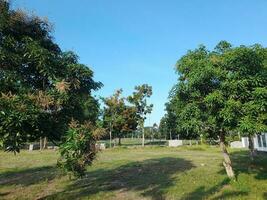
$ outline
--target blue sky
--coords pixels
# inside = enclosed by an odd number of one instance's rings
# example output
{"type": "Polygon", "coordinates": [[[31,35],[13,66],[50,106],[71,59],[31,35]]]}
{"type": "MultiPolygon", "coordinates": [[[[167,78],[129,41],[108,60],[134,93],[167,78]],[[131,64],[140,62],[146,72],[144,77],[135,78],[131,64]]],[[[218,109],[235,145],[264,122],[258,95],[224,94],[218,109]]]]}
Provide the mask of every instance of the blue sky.
{"type": "Polygon", "coordinates": [[[73,50],[79,55],[81,63],[88,65],[95,72],[95,80],[103,82],[104,86],[96,95],[109,96],[118,88],[122,88],[125,95],[129,95],[133,90],[135,85],[147,83],[153,87],[153,95],[149,101],[155,105],[153,111],[145,124],[149,125],[159,121],[164,114],[164,105],[167,100],[168,93],[177,80],[174,67],[177,60],[190,49],[195,49],[199,44],[203,44],[212,49],[220,40],[226,40],[235,45],[243,44],[248,45],[258,43],[267,46],[267,0],[226,0],[222,1],[216,0],[74,0],[13,0],[12,4],[13,8],[20,8],[31,11],[40,16],[46,16],[54,25],[54,32],[55,40],[63,50],[73,50]]]}

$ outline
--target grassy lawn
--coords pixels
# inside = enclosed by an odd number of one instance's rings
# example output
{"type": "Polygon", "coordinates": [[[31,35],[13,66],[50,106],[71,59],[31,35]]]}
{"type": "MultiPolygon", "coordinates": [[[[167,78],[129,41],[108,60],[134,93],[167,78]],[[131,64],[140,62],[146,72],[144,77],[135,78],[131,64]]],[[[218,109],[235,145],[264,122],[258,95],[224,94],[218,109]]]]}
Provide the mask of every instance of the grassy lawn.
{"type": "Polygon", "coordinates": [[[230,182],[227,178],[221,163],[222,159],[219,149],[210,147],[190,147],[172,148],[151,146],[143,148],[118,148],[108,149],[99,153],[97,158],[92,167],[88,168],[87,177],[81,180],[70,179],[59,172],[55,166],[58,156],[57,152],[50,150],[41,152],[37,151],[30,152],[24,151],[15,156],[9,153],[0,152],[0,199],[101,199],[114,199],[118,200],[131,199],[228,199],[267,199],[267,155],[260,155],[253,164],[250,164],[246,151],[235,150],[231,152],[234,165],[238,178],[238,182],[230,182]]]}

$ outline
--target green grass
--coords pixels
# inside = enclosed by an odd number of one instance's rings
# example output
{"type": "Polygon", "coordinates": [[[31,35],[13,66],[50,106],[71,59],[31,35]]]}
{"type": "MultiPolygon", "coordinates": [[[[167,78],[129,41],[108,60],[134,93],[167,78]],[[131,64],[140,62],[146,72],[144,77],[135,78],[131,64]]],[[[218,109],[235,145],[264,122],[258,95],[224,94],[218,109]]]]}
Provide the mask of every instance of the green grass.
{"type": "Polygon", "coordinates": [[[232,151],[231,154],[238,180],[235,182],[228,180],[221,164],[222,157],[218,148],[198,146],[173,148],[154,146],[142,148],[138,147],[126,148],[118,148],[108,149],[99,153],[97,158],[92,166],[88,168],[87,174],[85,178],[80,180],[74,179],[70,180],[68,176],[62,175],[55,166],[58,156],[57,152],[50,150],[42,152],[36,151],[30,152],[24,151],[17,155],[0,152],[0,199],[94,199],[92,200],[112,199],[120,200],[129,199],[210,199],[214,200],[219,199],[267,199],[267,154],[258,157],[254,163],[250,163],[247,152],[238,150],[232,151]]]}

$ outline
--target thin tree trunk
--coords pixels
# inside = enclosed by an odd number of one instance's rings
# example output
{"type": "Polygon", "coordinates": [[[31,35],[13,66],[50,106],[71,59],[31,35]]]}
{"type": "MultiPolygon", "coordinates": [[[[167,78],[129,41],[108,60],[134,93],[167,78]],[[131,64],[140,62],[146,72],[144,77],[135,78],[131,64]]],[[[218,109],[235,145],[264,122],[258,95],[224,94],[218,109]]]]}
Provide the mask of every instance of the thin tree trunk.
{"type": "Polygon", "coordinates": [[[249,135],[248,140],[249,140],[249,144],[250,156],[250,160],[253,161],[254,161],[254,158],[256,154],[256,152],[254,147],[253,138],[251,135],[249,135]]]}
{"type": "Polygon", "coordinates": [[[220,147],[222,151],[224,159],[223,164],[225,168],[227,174],[229,178],[233,179],[234,177],[235,179],[235,175],[232,167],[232,163],[228,152],[226,148],[225,141],[225,136],[226,135],[222,134],[220,136],[220,147]]]}
{"type": "Polygon", "coordinates": [[[118,145],[121,146],[121,137],[119,137],[118,145]]]}
{"type": "Polygon", "coordinates": [[[47,149],[47,137],[44,137],[43,140],[43,149],[47,149]]]}
{"type": "Polygon", "coordinates": [[[145,140],[144,131],[144,127],[142,127],[142,145],[144,148],[145,144],[145,140]]]}
{"type": "Polygon", "coordinates": [[[43,146],[43,141],[41,137],[40,138],[40,152],[42,150],[43,146]]]}
{"type": "Polygon", "coordinates": [[[110,149],[112,146],[112,130],[111,121],[110,123],[110,128],[109,132],[110,140],[110,149]]]}

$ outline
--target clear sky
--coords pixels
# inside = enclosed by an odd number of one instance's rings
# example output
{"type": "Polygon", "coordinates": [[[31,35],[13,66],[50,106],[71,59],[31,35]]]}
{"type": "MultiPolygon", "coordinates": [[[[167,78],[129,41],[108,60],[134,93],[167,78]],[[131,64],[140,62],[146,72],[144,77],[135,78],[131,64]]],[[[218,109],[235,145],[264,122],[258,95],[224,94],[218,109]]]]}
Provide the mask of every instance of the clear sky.
{"type": "Polygon", "coordinates": [[[155,122],[157,123],[164,114],[164,105],[167,100],[168,92],[177,80],[177,76],[174,70],[174,66],[177,60],[190,49],[196,48],[199,44],[203,44],[212,49],[220,40],[226,40],[235,45],[243,44],[248,45],[259,43],[267,47],[267,0],[261,0],[135,0],[36,0],[12,0],[13,8],[21,8],[31,11],[40,16],[47,16],[54,25],[54,32],[55,40],[63,50],[73,50],[79,55],[81,63],[88,65],[95,72],[95,80],[103,82],[104,86],[96,95],[111,96],[115,89],[122,88],[127,96],[131,93],[135,85],[147,83],[153,87],[153,95],[150,101],[154,104],[154,110],[146,123],[150,125],[155,122]]]}

